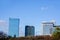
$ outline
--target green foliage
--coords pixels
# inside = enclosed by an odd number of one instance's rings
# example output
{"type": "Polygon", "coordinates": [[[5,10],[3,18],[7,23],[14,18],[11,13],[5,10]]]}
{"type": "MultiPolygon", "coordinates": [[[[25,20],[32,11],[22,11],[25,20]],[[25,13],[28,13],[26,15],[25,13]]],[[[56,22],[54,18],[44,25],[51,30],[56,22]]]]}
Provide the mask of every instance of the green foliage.
{"type": "Polygon", "coordinates": [[[60,40],[60,28],[57,27],[53,33],[53,34],[52,37],[53,35],[53,40],[60,40]]]}
{"type": "Polygon", "coordinates": [[[14,38],[16,38],[16,35],[14,35],[14,38]]]}

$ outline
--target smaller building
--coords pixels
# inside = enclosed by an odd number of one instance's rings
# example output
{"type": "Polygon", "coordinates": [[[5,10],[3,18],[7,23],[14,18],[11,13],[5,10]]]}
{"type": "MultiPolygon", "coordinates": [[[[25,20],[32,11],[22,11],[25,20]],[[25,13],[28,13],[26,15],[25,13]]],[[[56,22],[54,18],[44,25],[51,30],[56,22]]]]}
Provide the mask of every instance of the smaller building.
{"type": "Polygon", "coordinates": [[[27,26],[29,25],[25,26],[25,36],[34,36],[35,34],[35,30],[34,26],[27,26]]]}
{"type": "Polygon", "coordinates": [[[60,28],[60,25],[54,25],[54,27],[56,27],[60,28]]]}
{"type": "Polygon", "coordinates": [[[60,28],[60,25],[55,25],[54,28],[54,32],[56,28],[60,28]]]}

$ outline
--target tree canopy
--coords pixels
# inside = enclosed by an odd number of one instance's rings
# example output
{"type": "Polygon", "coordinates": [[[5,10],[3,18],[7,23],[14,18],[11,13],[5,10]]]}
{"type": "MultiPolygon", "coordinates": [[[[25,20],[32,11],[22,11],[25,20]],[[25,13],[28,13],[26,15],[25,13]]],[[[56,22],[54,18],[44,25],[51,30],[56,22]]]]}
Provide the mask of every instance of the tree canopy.
{"type": "Polygon", "coordinates": [[[56,28],[52,35],[53,39],[54,40],[60,40],[60,28],[58,27],[56,27],[56,28]]]}

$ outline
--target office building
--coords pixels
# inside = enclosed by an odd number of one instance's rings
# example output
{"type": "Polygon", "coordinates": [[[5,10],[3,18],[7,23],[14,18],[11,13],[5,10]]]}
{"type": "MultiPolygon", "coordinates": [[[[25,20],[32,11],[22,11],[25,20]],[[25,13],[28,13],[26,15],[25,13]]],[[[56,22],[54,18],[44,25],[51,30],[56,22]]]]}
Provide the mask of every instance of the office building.
{"type": "Polygon", "coordinates": [[[14,36],[16,35],[17,38],[19,35],[19,21],[21,21],[17,18],[9,18],[9,35],[13,37],[14,36]]]}
{"type": "Polygon", "coordinates": [[[34,26],[27,26],[29,25],[25,26],[25,36],[34,36],[35,34],[35,30],[34,26]]]}
{"type": "Polygon", "coordinates": [[[45,35],[51,35],[53,32],[54,23],[52,22],[42,22],[42,29],[43,27],[42,31],[43,30],[42,34],[45,35]]]}

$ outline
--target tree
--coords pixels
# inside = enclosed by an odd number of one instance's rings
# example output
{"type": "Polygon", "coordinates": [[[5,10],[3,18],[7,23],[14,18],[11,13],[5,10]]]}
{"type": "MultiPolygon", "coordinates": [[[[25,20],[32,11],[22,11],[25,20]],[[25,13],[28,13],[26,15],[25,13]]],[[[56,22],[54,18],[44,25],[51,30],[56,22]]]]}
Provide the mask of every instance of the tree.
{"type": "Polygon", "coordinates": [[[0,32],[0,40],[8,40],[8,37],[7,39],[8,35],[7,34],[1,31],[0,32]]]}
{"type": "Polygon", "coordinates": [[[56,28],[52,35],[53,39],[54,40],[60,40],[60,28],[56,27],[56,28]]]}
{"type": "Polygon", "coordinates": [[[14,35],[14,38],[16,38],[16,35],[14,35]]]}

